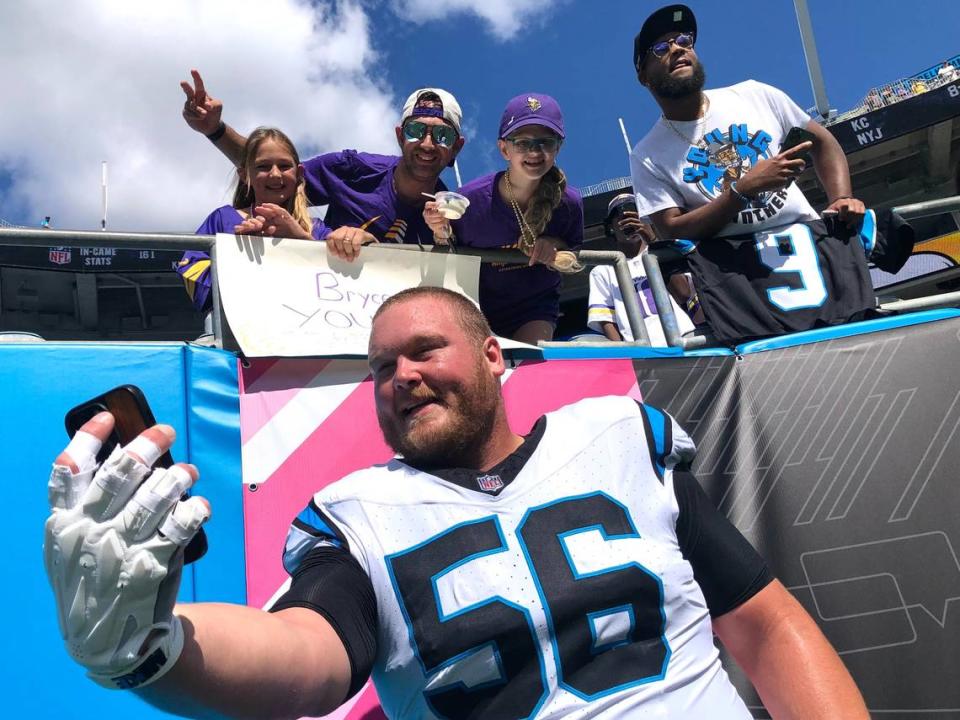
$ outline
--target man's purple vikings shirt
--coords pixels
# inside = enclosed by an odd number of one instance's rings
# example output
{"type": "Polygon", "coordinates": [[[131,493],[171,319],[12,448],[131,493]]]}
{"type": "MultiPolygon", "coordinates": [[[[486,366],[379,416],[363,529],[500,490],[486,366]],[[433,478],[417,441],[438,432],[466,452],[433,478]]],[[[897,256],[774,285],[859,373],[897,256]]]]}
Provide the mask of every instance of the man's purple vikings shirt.
{"type": "MultiPolygon", "coordinates": [[[[539,319],[555,322],[559,315],[560,274],[539,263],[533,266],[483,263],[480,275],[480,306],[494,330],[501,335],[510,335],[526,322],[539,319]]],[[[470,199],[470,204],[463,218],[452,223],[458,245],[482,248],[519,249],[520,228],[514,210],[499,195],[496,188],[503,171],[475,179],[458,191],[470,199]]],[[[576,189],[568,185],[542,235],[560,238],[571,249],[576,249],[583,243],[583,209],[581,196],[576,189]]]]}
{"type": "MultiPolygon", "coordinates": [[[[433,244],[433,235],[422,218],[422,204],[410,205],[400,199],[394,190],[393,173],[401,158],[347,150],[313,157],[303,163],[306,179],[306,193],[311,205],[329,205],[324,223],[332,230],[342,226],[359,227],[369,232],[382,242],[433,244]]],[[[445,186],[438,178],[436,190],[446,190],[445,186]]]]}

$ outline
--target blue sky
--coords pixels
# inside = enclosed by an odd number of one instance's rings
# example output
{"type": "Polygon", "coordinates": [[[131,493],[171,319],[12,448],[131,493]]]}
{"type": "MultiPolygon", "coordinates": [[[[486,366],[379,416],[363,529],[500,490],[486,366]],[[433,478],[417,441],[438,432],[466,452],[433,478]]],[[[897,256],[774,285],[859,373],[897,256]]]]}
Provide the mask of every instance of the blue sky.
{"type": "MultiPolygon", "coordinates": [[[[632,40],[646,15],[662,3],[619,0],[280,0],[168,0],[163,3],[117,3],[106,0],[24,0],[7,8],[0,30],[0,67],[4,68],[5,107],[0,116],[0,219],[34,226],[48,213],[60,228],[94,229],[100,220],[100,160],[110,165],[110,229],[192,231],[212,209],[228,201],[232,179],[231,167],[201,137],[188,131],[178,115],[183,101],[178,84],[193,66],[202,70],[212,93],[224,99],[226,121],[247,132],[258,124],[276,124],[295,138],[304,156],[348,147],[383,152],[395,150],[392,129],[404,98],[413,88],[432,84],[454,91],[463,106],[468,140],[459,164],[465,181],[502,167],[494,142],[503,105],[514,94],[536,91],[555,95],[565,112],[568,138],[559,160],[574,185],[583,186],[628,174],[626,152],[616,119],[623,116],[632,142],[638,141],[659,114],[647,91],[637,83],[631,64],[632,40]]],[[[891,0],[808,0],[831,105],[842,111],[856,104],[871,86],[907,76],[960,52],[960,5],[924,0],[909,5],[891,0]]],[[[791,0],[742,0],[738,3],[690,2],[700,22],[697,49],[707,70],[708,86],[722,86],[751,77],[781,87],[804,108],[814,104],[791,0]]]]}
{"type": "MultiPolygon", "coordinates": [[[[423,28],[404,26],[382,8],[375,15],[383,25],[377,35],[391,54],[385,69],[392,85],[402,89],[430,81],[455,90],[477,132],[461,154],[461,171],[465,178],[500,168],[493,142],[505,101],[515,94],[536,90],[556,96],[564,111],[568,138],[559,160],[574,185],[587,185],[629,173],[617,117],[623,117],[632,143],[636,143],[660,114],[646,89],[639,85],[632,68],[632,40],[647,14],[664,3],[613,0],[559,3],[526,22],[515,37],[505,42],[481,32],[475,19],[458,17],[431,25],[429,41],[423,38],[423,28]]],[[[842,112],[857,104],[870,87],[915,73],[960,51],[960,4],[923,1],[911,4],[889,0],[809,0],[809,6],[831,106],[842,112]]],[[[700,24],[697,50],[707,70],[707,86],[723,86],[751,77],[782,88],[804,109],[814,105],[793,4],[790,0],[741,0],[737,2],[689,2],[700,24]]]]}

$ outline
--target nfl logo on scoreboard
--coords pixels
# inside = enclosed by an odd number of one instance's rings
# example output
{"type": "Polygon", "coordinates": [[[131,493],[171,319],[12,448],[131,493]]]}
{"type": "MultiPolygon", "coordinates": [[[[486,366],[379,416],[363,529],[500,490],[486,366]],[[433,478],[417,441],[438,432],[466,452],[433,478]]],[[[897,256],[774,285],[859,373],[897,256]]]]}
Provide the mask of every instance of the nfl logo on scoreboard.
{"type": "Polygon", "coordinates": [[[62,247],[49,248],[48,258],[51,263],[62,265],[70,264],[72,257],[72,252],[70,248],[62,247]]]}
{"type": "Polygon", "coordinates": [[[477,477],[477,482],[481,490],[488,492],[496,492],[504,487],[503,481],[499,475],[484,475],[477,477]]]}

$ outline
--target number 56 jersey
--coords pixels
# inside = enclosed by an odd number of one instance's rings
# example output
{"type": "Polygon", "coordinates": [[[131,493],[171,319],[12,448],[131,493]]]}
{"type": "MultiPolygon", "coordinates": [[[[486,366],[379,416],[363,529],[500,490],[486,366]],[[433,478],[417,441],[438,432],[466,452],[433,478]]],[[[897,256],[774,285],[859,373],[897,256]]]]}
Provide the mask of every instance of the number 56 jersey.
{"type": "Polygon", "coordinates": [[[708,718],[719,720],[751,717],[721,667],[712,636],[710,609],[677,532],[686,525],[675,488],[676,466],[690,459],[693,443],[668,414],[624,397],[583,400],[544,417],[514,456],[487,472],[418,470],[398,460],[352,474],[316,494],[311,505],[317,521],[307,534],[295,524],[287,543],[287,568],[314,545],[330,542],[345,545],[368,574],[377,598],[377,657],[372,674],[386,714],[398,718],[708,718]]]}

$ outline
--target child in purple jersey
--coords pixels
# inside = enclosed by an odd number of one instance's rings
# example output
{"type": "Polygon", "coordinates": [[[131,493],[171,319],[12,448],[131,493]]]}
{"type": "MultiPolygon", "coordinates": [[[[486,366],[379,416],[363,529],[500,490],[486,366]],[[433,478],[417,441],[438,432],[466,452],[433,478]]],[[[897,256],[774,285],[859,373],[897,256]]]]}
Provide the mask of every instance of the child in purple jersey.
{"type": "Polygon", "coordinates": [[[508,166],[506,170],[482,177],[467,184],[459,191],[470,200],[469,209],[462,219],[450,222],[439,213],[436,203],[426,203],[423,216],[434,232],[435,242],[454,242],[466,246],[484,248],[520,249],[530,257],[529,265],[483,264],[480,276],[480,305],[496,334],[529,343],[551,339],[559,316],[560,272],[578,272],[582,267],[571,250],[579,247],[583,240],[583,217],[582,200],[577,190],[568,186],[565,174],[554,162],[565,135],[562,114],[557,102],[550,96],[532,93],[518,96],[509,101],[501,119],[498,147],[508,166]]]}
{"type": "MultiPolygon", "coordinates": [[[[329,232],[323,222],[308,216],[304,172],[295,147],[288,137],[278,129],[262,127],[255,130],[249,137],[240,158],[237,185],[231,205],[219,207],[209,215],[197,230],[197,234],[215,234],[220,232],[306,239],[321,239],[329,232]]],[[[187,251],[177,266],[177,272],[182,276],[195,307],[202,312],[210,309],[210,259],[207,253],[199,251],[187,251]]]]}

